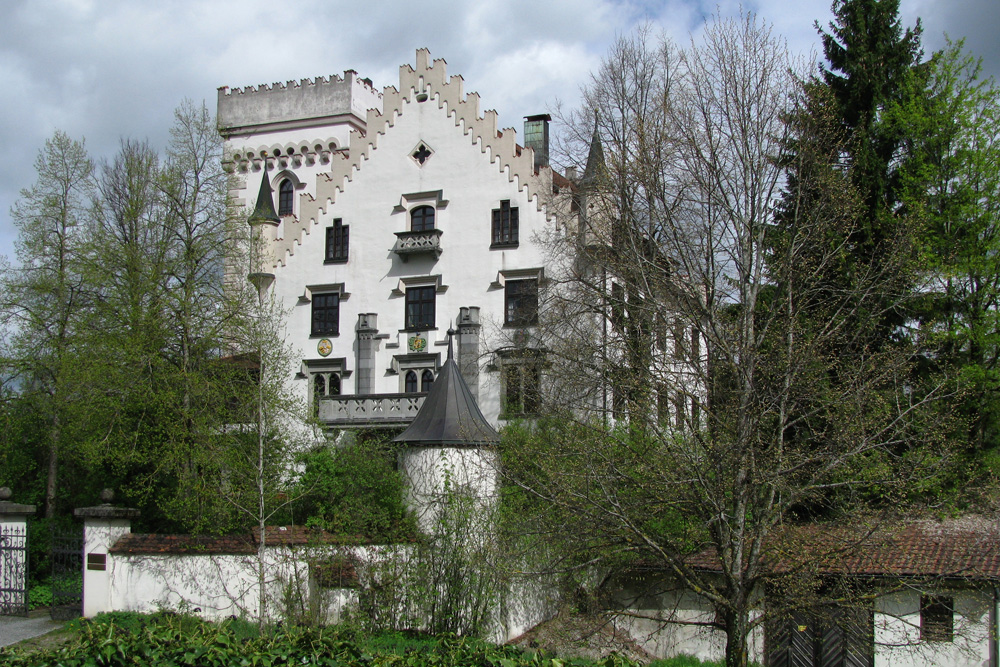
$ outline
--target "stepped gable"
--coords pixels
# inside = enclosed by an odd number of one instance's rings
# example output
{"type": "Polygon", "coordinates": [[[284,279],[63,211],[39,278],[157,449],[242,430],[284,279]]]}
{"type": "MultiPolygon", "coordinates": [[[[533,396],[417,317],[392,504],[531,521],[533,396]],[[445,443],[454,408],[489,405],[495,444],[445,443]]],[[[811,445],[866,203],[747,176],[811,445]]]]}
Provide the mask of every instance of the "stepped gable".
{"type": "Polygon", "coordinates": [[[377,149],[379,136],[385,134],[416,100],[418,94],[428,94],[427,103],[436,102],[438,107],[454,118],[455,124],[510,181],[517,184],[519,190],[527,189],[529,199],[534,199],[537,210],[542,211],[547,188],[545,182],[534,170],[534,150],[520,147],[516,141],[516,130],[511,127],[498,132],[496,110],[487,110],[480,116],[478,93],[464,93],[464,81],[460,75],[446,76],[446,63],[442,58],[431,62],[429,50],[420,48],[416,52],[416,67],[401,65],[399,89],[388,85],[382,92],[382,111],[370,108],[367,113],[366,132],[352,131],[346,151],[333,152],[330,156],[330,171],[317,179],[316,196],[301,195],[299,221],[291,224],[286,223],[283,238],[278,239],[275,250],[276,264],[286,265],[288,256],[294,255],[296,244],[300,245],[336,200],[337,196],[363,167],[373,151],[377,149]]]}

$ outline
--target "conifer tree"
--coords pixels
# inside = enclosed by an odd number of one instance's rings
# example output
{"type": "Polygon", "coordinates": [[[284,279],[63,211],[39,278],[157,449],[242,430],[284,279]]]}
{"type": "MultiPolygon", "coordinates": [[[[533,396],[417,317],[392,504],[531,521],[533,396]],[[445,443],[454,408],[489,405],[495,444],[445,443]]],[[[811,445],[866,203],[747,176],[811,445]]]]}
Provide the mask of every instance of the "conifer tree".
{"type": "Polygon", "coordinates": [[[904,30],[899,17],[899,0],[835,0],[833,7],[834,18],[827,33],[817,24],[827,62],[821,69],[819,80],[829,88],[833,109],[844,131],[838,159],[841,167],[846,168],[859,199],[857,223],[843,241],[843,261],[827,276],[831,288],[839,290],[855,286],[861,275],[876,271],[894,274],[895,289],[888,290],[879,309],[884,312],[879,344],[886,343],[906,317],[902,302],[909,294],[914,282],[915,219],[902,209],[898,171],[909,129],[892,121],[895,109],[909,106],[922,95],[926,69],[920,65],[920,24],[904,30]]]}

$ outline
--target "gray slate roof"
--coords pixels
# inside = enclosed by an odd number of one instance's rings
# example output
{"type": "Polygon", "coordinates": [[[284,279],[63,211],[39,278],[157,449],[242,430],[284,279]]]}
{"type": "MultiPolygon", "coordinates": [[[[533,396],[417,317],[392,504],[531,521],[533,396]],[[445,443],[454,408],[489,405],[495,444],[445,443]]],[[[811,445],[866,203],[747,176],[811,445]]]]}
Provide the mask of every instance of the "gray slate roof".
{"type": "Polygon", "coordinates": [[[448,358],[441,368],[425,400],[411,424],[403,433],[396,437],[393,441],[415,445],[473,445],[496,444],[500,439],[498,433],[485,419],[453,359],[451,341],[449,336],[448,358]]]}

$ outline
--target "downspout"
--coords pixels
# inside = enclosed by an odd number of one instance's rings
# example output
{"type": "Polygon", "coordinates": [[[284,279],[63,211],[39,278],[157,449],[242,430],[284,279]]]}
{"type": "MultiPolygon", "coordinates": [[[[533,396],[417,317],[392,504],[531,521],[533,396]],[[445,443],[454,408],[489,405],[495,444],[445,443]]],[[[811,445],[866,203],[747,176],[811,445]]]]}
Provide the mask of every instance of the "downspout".
{"type": "Polygon", "coordinates": [[[993,598],[989,613],[989,622],[990,626],[989,637],[989,659],[988,664],[992,667],[1000,667],[1000,649],[998,649],[998,641],[1000,641],[1000,616],[998,613],[998,605],[1000,605],[1000,588],[995,584],[993,587],[993,598]]]}

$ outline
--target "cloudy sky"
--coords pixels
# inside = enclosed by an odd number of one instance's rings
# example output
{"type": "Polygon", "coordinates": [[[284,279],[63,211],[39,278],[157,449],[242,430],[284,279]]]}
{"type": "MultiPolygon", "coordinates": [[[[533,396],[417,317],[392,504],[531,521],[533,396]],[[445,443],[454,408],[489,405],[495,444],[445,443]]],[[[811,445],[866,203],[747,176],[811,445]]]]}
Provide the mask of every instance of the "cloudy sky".
{"type": "MultiPolygon", "coordinates": [[[[589,0],[370,0],[363,2],[336,0],[239,0],[5,0],[5,19],[0,29],[0,125],[9,160],[0,164],[0,255],[13,256],[15,232],[8,213],[20,190],[34,182],[33,162],[44,142],[57,128],[85,141],[95,159],[113,155],[121,136],[148,138],[157,149],[165,145],[174,107],[186,97],[214,108],[218,86],[243,86],[340,73],[351,68],[380,86],[398,84],[398,66],[414,62],[415,48],[428,47],[433,58],[445,58],[450,74],[462,74],[468,91],[479,91],[483,108],[496,108],[502,126],[521,127],[521,116],[550,110],[557,99],[571,107],[577,103],[580,88],[616,36],[628,33],[641,23],[652,23],[680,42],[697,33],[714,10],[728,16],[740,11],[736,0],[589,0]]],[[[901,0],[901,12],[907,26],[922,18],[926,53],[942,46],[945,35],[966,38],[967,48],[983,58],[991,75],[1000,74],[1000,0],[901,0]]],[[[812,22],[827,23],[831,19],[830,0],[744,0],[743,5],[774,25],[795,51],[817,53],[820,47],[812,22]]]]}

